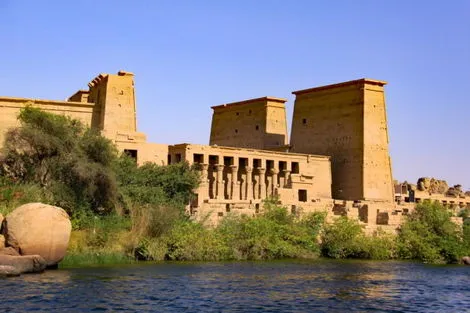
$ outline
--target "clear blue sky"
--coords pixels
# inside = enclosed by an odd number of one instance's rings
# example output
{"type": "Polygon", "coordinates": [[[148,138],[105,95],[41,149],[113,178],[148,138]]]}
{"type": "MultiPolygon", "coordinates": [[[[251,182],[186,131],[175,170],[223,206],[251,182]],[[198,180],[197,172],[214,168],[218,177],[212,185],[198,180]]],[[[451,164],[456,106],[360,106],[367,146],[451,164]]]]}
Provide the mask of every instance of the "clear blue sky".
{"type": "Polygon", "coordinates": [[[139,130],[148,134],[149,141],[163,143],[208,143],[212,105],[267,95],[288,98],[288,120],[292,118],[293,98],[290,91],[365,77],[388,81],[386,92],[393,173],[396,179],[414,181],[421,176],[432,176],[448,180],[449,184],[461,183],[470,190],[470,1],[376,1],[250,0],[223,1],[195,0],[182,1],[76,0],[0,0],[0,95],[53,99],[65,99],[99,73],[114,73],[121,69],[134,72],[136,76],[139,130]]]}

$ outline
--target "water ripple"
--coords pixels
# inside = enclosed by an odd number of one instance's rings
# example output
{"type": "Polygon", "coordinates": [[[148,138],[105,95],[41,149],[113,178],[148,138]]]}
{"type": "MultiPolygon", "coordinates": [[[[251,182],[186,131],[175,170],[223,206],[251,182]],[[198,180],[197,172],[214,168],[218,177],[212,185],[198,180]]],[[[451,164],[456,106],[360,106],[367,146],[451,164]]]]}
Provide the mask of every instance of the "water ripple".
{"type": "Polygon", "coordinates": [[[119,267],[107,267],[50,271],[40,274],[0,280],[0,286],[3,293],[0,312],[25,312],[32,311],[55,312],[113,311],[136,312],[346,312],[470,312],[470,267],[456,266],[433,266],[404,262],[339,261],[320,260],[316,261],[241,262],[223,263],[193,263],[143,264],[119,267]]]}

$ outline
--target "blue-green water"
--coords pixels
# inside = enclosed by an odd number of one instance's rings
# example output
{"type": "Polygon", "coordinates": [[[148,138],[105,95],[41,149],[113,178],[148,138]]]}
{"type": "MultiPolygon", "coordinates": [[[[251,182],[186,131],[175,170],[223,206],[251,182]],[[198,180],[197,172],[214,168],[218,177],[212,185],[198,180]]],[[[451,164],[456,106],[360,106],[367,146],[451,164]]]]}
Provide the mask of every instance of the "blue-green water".
{"type": "Polygon", "coordinates": [[[470,312],[470,266],[434,266],[405,262],[343,261],[318,260],[314,261],[240,262],[230,263],[189,263],[143,264],[115,267],[64,269],[38,274],[0,280],[0,312],[21,312],[25,311],[56,312],[122,311],[131,312],[361,312],[365,311],[384,312],[470,312]]]}

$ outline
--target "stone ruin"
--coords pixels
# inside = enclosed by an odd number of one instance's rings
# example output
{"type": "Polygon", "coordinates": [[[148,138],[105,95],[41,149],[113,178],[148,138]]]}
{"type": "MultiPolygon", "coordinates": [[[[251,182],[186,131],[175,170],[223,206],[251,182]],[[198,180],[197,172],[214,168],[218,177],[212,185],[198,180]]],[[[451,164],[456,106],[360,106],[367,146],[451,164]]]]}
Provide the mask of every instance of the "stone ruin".
{"type": "Polygon", "coordinates": [[[417,184],[411,184],[406,181],[402,184],[406,186],[408,191],[417,191],[425,192],[429,194],[438,194],[450,197],[463,198],[470,196],[470,191],[463,192],[461,184],[458,184],[450,187],[445,180],[441,180],[434,178],[424,177],[418,178],[417,184]]]}

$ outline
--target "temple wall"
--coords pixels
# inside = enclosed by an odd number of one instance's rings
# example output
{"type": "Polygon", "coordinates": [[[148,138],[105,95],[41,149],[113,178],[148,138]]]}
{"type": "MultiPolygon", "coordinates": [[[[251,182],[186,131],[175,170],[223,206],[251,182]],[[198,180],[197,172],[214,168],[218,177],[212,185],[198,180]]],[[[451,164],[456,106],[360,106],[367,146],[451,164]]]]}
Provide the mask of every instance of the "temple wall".
{"type": "Polygon", "coordinates": [[[20,126],[20,124],[17,118],[21,109],[27,106],[35,107],[50,113],[64,115],[79,120],[90,127],[92,123],[92,117],[94,113],[95,107],[94,103],[71,102],[63,101],[43,100],[22,98],[4,97],[0,97],[0,108],[1,112],[0,117],[0,142],[3,143],[5,134],[8,130],[8,129],[20,126]]]}

